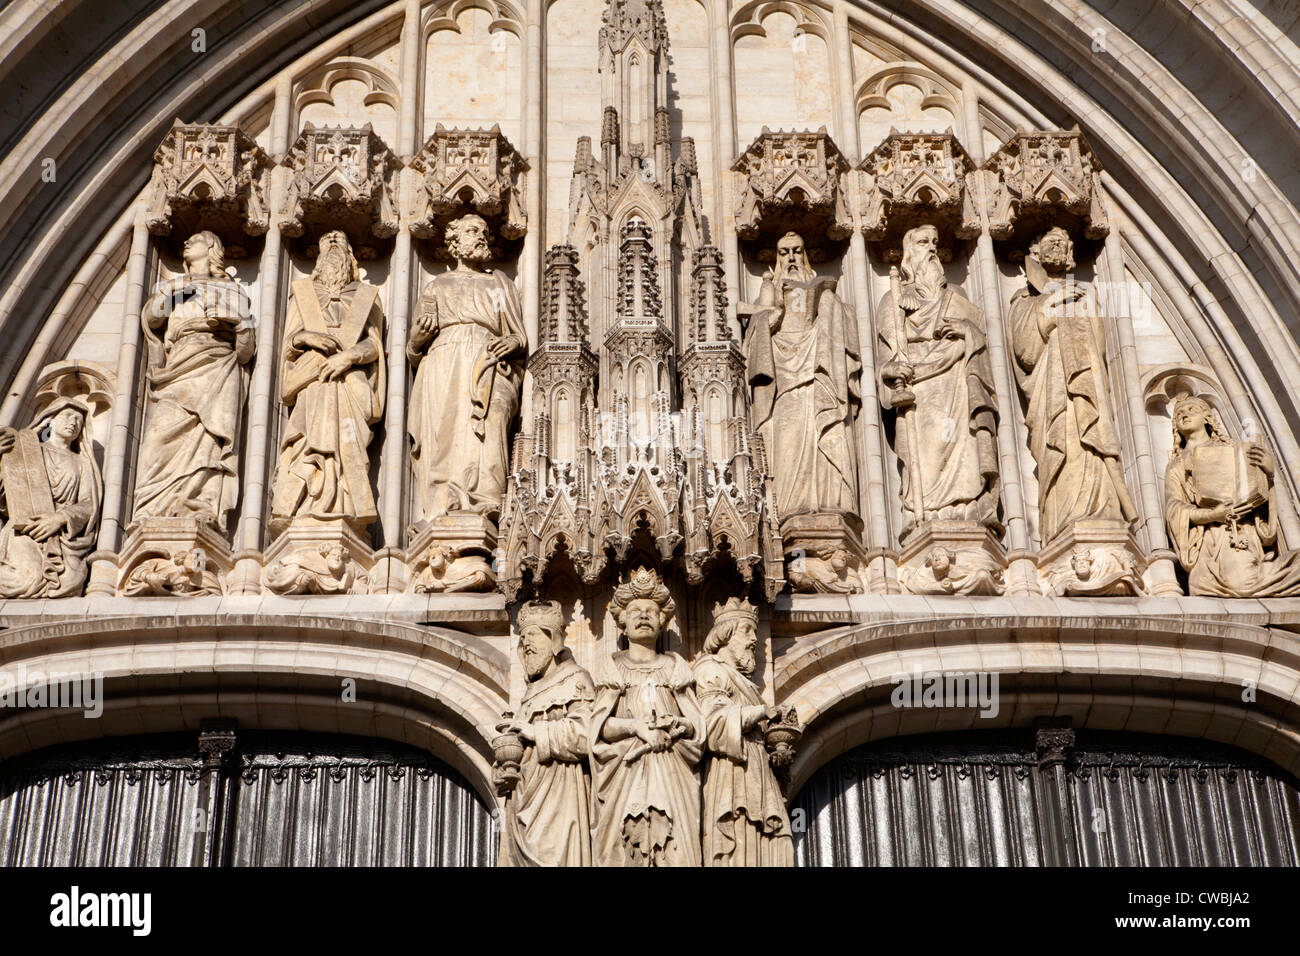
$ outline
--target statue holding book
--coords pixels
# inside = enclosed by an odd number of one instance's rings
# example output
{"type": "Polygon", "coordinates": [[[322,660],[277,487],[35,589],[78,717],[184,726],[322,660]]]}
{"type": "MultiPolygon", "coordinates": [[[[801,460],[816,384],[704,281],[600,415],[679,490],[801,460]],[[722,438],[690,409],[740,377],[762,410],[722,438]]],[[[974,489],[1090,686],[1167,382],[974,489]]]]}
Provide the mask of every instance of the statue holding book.
{"type": "Polygon", "coordinates": [[[1172,416],[1174,451],[1165,473],[1165,515],[1172,545],[1188,575],[1190,594],[1226,597],[1289,597],[1300,593],[1300,552],[1280,549],[1274,501],[1275,459],[1261,443],[1230,439],[1217,412],[1202,398],[1185,395],[1175,403],[1172,416]]]}
{"type": "Polygon", "coordinates": [[[281,441],[272,506],[273,527],[294,518],[343,519],[360,531],[377,517],[370,479],[368,450],[372,426],[383,415],[385,392],[382,329],[383,317],[376,287],[360,281],[358,266],[345,233],[335,230],[321,237],[319,256],[311,276],[293,282],[283,340],[280,398],[291,409],[281,441]]]}

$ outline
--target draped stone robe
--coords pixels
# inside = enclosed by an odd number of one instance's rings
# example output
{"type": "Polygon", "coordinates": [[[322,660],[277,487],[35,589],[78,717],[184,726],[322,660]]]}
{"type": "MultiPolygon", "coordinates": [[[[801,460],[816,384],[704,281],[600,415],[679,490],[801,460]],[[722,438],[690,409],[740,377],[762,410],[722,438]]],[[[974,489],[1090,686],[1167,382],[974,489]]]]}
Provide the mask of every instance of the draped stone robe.
{"type": "Polygon", "coordinates": [[[489,273],[455,270],[439,276],[425,287],[420,307],[435,310],[437,323],[434,339],[423,350],[408,346],[408,358],[418,364],[411,395],[407,428],[413,440],[412,455],[416,496],[421,519],[428,520],[457,510],[492,515],[499,510],[505,487],[508,464],[508,428],[517,408],[522,379],[522,359],[527,343],[518,293],[512,281],[500,271],[489,273]],[[507,335],[517,336],[521,349],[503,361],[494,361],[484,348],[492,338],[507,335]]]}
{"type": "Polygon", "coordinates": [[[374,286],[351,281],[336,297],[307,278],[295,281],[284,332],[281,377],[281,399],[291,410],[282,438],[271,514],[280,520],[306,514],[318,518],[348,518],[362,528],[376,518],[376,508],[370,480],[368,450],[372,426],[383,415],[386,374],[383,360],[382,313],[374,286]],[[362,344],[372,359],[358,363],[334,381],[317,381],[316,376],[325,358],[324,353],[294,345],[294,337],[303,330],[327,334],[339,341],[341,352],[362,344]]]}
{"type": "Polygon", "coordinates": [[[793,845],[788,814],[758,726],[743,731],[742,709],[765,705],[754,682],[717,655],[704,655],[694,664],[697,694],[705,718],[707,754],[703,773],[703,863],[707,866],[793,866],[793,845]]]}
{"type": "Polygon", "coordinates": [[[9,598],[55,598],[79,594],[88,574],[85,559],[94,548],[102,496],[102,479],[87,434],[77,439],[78,451],[66,450],[40,440],[34,427],[19,433],[15,449],[0,459],[0,498],[7,521],[0,530],[0,595],[9,598]],[[54,511],[66,517],[66,527],[41,543],[14,530],[15,521],[24,521],[54,511]],[[26,486],[22,493],[15,486],[20,482],[26,486]]]}
{"type": "MultiPolygon", "coordinates": [[[[1171,544],[1181,563],[1188,571],[1189,594],[1222,597],[1275,597],[1300,595],[1300,551],[1283,551],[1278,546],[1278,526],[1275,514],[1273,483],[1268,483],[1265,500],[1238,521],[1235,530],[1227,523],[1193,524],[1190,512],[1200,507],[1209,507],[1220,502],[1205,500],[1207,489],[1197,486],[1195,457],[1200,448],[1175,450],[1166,470],[1165,485],[1165,516],[1171,544]]],[[[1244,453],[1245,442],[1230,442],[1239,455],[1244,453]]]]}
{"type": "Polygon", "coordinates": [[[762,439],[773,470],[778,516],[818,513],[857,514],[857,467],[852,425],[861,406],[860,382],[861,362],[856,321],[834,292],[834,282],[815,278],[781,293],[769,277],[764,282],[746,335],[745,352],[749,381],[753,390],[752,422],[762,439]],[[775,315],[781,319],[775,332],[770,325],[775,315]]]}
{"type": "Polygon", "coordinates": [[[1080,519],[1104,519],[1133,521],[1137,511],[1122,478],[1121,449],[1108,382],[1104,330],[1090,289],[1071,306],[1046,304],[1051,293],[1061,283],[1052,281],[1041,291],[1030,286],[1015,293],[1010,305],[1017,378],[1029,402],[1026,417],[1030,448],[1038,467],[1040,535],[1045,544],[1080,519]],[[1049,330],[1049,318],[1056,317],[1057,326],[1049,330]]]}
{"type": "Polygon", "coordinates": [[[517,714],[519,720],[535,722],[536,742],[526,747],[520,766],[522,779],[506,799],[498,865],[507,866],[591,866],[590,786],[586,769],[591,711],[596,691],[589,673],[567,656],[558,659],[555,671],[528,686],[517,714]]]}
{"type": "MultiPolygon", "coordinates": [[[[906,342],[902,351],[896,351],[896,315],[892,292],[884,297],[878,309],[877,368],[894,359],[912,365],[915,379],[907,387],[915,396],[915,406],[907,413],[916,442],[919,466],[912,462],[909,438],[899,430],[894,443],[903,467],[901,497],[908,524],[931,520],[958,520],[995,524],[1000,484],[1000,470],[996,441],[997,416],[992,371],[980,310],[956,290],[945,287],[932,299],[921,298],[910,283],[902,288],[906,342]],[[935,331],[945,322],[964,323],[965,337],[935,339],[935,331]],[[923,516],[914,515],[913,484],[920,474],[923,516]]],[[[882,383],[881,396],[889,394],[889,388],[882,383]]]]}
{"type": "Polygon", "coordinates": [[[239,490],[237,471],[239,434],[248,376],[246,364],[251,355],[238,355],[237,331],[243,319],[230,305],[248,300],[235,281],[217,278],[194,278],[190,294],[178,293],[169,300],[165,334],[161,342],[150,325],[148,309],[143,316],[150,357],[145,411],[137,470],[134,517],[179,515],[205,517],[224,530],[227,513],[237,505],[239,490]],[[213,315],[205,315],[205,298],[219,303],[213,315]]]}
{"type": "Polygon", "coordinates": [[[695,696],[693,675],[687,662],[677,653],[660,654],[650,663],[638,664],[621,651],[601,659],[596,672],[597,697],[591,724],[591,747],[593,782],[593,860],[599,866],[700,866],[701,793],[697,769],[704,747],[703,719],[695,696]],[[648,717],[652,714],[680,716],[689,723],[693,732],[674,741],[670,749],[660,753],[647,752],[641,739],[633,736],[611,743],[601,739],[601,732],[611,716],[622,719],[648,717]]]}

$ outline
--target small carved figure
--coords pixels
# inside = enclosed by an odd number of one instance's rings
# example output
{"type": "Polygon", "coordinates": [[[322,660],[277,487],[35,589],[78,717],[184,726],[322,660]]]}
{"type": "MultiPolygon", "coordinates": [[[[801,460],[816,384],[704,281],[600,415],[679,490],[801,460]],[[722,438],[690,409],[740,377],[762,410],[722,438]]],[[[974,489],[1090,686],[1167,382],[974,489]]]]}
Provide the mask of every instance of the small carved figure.
{"type": "Polygon", "coordinates": [[[353,591],[355,585],[364,588],[366,575],[357,571],[341,542],[322,543],[316,551],[305,549],[296,551],[280,559],[264,573],[264,582],[268,589],[279,594],[341,594],[353,591]]]}
{"type": "Polygon", "coordinates": [[[214,573],[206,569],[206,553],[200,549],[185,549],[169,557],[165,552],[141,555],[143,559],[128,575],[122,586],[122,593],[127,596],[217,595],[223,593],[220,581],[214,573]]]}

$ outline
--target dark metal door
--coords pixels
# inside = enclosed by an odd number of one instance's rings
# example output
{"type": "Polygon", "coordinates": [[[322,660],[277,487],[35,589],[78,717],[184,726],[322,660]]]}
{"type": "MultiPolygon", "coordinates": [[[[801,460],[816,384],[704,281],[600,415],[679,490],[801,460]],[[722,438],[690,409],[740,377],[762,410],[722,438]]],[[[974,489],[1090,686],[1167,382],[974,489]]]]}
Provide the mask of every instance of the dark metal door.
{"type": "Polygon", "coordinates": [[[1238,749],[1190,739],[1117,733],[1063,732],[1045,745],[1032,731],[917,736],[877,742],[850,751],[821,768],[804,787],[791,810],[799,866],[1033,865],[1244,866],[1300,864],[1300,784],[1276,766],[1238,749]]]}
{"type": "Polygon", "coordinates": [[[492,865],[496,852],[489,811],[466,781],[450,766],[415,748],[387,741],[331,735],[240,732],[236,746],[219,761],[198,754],[193,734],[111,739],[40,751],[0,765],[0,865],[492,865]]]}

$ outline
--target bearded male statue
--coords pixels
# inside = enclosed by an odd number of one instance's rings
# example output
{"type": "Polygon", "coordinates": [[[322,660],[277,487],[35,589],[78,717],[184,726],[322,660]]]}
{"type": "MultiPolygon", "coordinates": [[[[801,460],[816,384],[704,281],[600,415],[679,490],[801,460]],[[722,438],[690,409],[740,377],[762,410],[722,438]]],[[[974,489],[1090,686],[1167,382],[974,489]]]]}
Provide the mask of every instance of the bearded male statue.
{"type": "Polygon", "coordinates": [[[586,768],[590,719],[596,691],[590,675],[576,663],[566,647],[563,614],[559,603],[536,601],[521,606],[517,618],[520,639],[518,649],[527,684],[513,722],[506,730],[518,734],[524,746],[518,772],[508,779],[498,767],[493,774],[499,790],[506,792],[498,866],[590,866],[591,858],[590,785],[586,768]]]}
{"type": "Polygon", "coordinates": [[[1073,243],[1065,230],[1056,226],[1031,245],[1025,264],[1027,285],[1012,297],[1009,314],[1012,329],[1016,376],[1028,403],[1026,418],[1031,451],[1037,465],[1040,535],[1045,545],[1079,520],[1105,519],[1132,524],[1138,513],[1124,481],[1119,437],[1109,383],[1103,322],[1090,285],[1073,280],[1073,243]]]}
{"type": "Polygon", "coordinates": [[[788,812],[764,744],[764,726],[770,721],[794,717],[792,711],[766,705],[752,679],[757,663],[757,608],[742,599],[733,598],[715,607],[713,626],[705,640],[702,656],[694,663],[696,691],[705,722],[707,752],[703,773],[703,863],[707,866],[793,866],[793,846],[788,812]]]}
{"type": "Polygon", "coordinates": [[[803,238],[791,231],[777,242],[775,270],[764,279],[757,302],[753,307],[743,348],[753,397],[752,420],[773,466],[777,513],[782,520],[795,515],[830,513],[858,516],[858,476],[853,427],[861,406],[860,380],[861,362],[856,320],[835,292],[836,282],[816,277],[808,259],[803,238]]]}
{"type": "Polygon", "coordinates": [[[359,281],[359,268],[345,233],[333,230],[320,238],[319,255],[311,277],[294,281],[283,338],[280,398],[291,410],[281,441],[271,510],[273,528],[297,517],[343,518],[360,530],[376,519],[376,506],[370,483],[368,450],[372,426],[383,414],[386,373],[383,359],[382,310],[375,287],[359,281]]]}
{"type": "Polygon", "coordinates": [[[881,403],[900,415],[895,447],[903,468],[901,494],[905,516],[903,538],[924,521],[972,521],[996,529],[1000,476],[996,442],[997,414],[991,363],[988,355],[982,312],[957,288],[948,285],[938,251],[938,229],[930,224],[912,228],[904,235],[900,279],[882,300],[877,312],[877,348],[881,403]]]}
{"type": "Polygon", "coordinates": [[[467,214],[446,227],[447,244],[458,265],[435,278],[424,287],[410,332],[406,354],[416,368],[408,418],[418,517],[420,526],[452,512],[477,514],[496,521],[504,494],[508,465],[508,429],[518,407],[527,343],[520,300],[515,284],[501,271],[483,271],[490,254],[488,225],[480,216],[467,214]]]}

